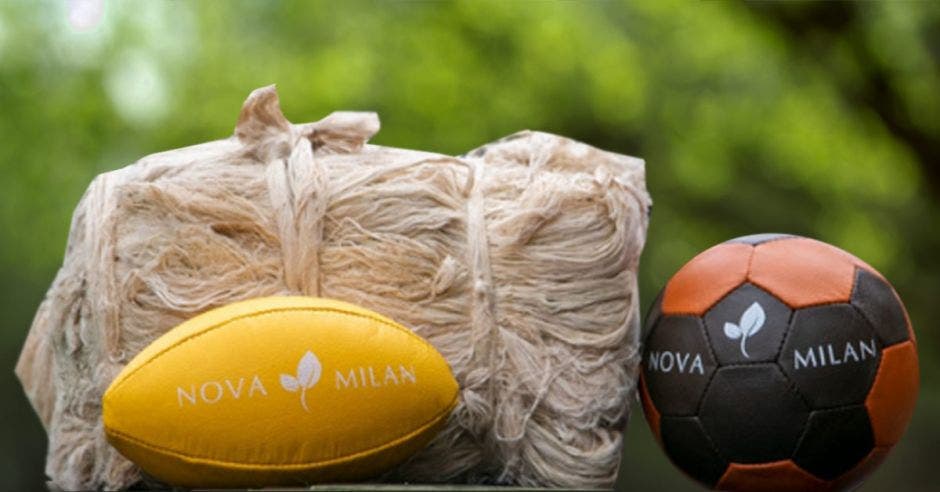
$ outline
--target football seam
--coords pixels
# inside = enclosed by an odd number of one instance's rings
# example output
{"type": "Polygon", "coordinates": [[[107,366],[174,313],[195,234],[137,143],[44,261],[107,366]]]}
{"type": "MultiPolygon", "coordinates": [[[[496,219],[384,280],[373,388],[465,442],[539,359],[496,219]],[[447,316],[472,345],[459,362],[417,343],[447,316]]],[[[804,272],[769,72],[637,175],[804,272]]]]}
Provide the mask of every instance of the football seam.
{"type": "MultiPolygon", "coordinates": [[[[796,455],[809,431],[809,420],[815,413],[820,412],[837,411],[849,409],[855,407],[864,409],[872,432],[872,450],[869,450],[869,454],[873,450],[878,447],[875,440],[874,431],[874,426],[871,422],[871,417],[864,402],[859,404],[847,404],[831,407],[811,409],[808,414],[799,438],[789,459],[806,472],[823,480],[831,481],[836,479],[825,479],[819,476],[800,465],[796,461],[796,455]]],[[[862,461],[865,460],[863,456],[862,461]]]]}
{"type": "MultiPolygon", "coordinates": [[[[722,366],[717,369],[740,367],[745,367],[762,365],[772,367],[776,367],[781,373],[788,384],[788,388],[799,396],[801,400],[808,409],[808,415],[818,411],[826,411],[847,409],[852,407],[865,406],[865,401],[854,403],[815,407],[808,402],[795,382],[783,371],[778,362],[771,361],[769,362],[763,362],[745,363],[722,366]]],[[[716,369],[710,378],[702,397],[694,414],[674,413],[664,412],[657,407],[661,417],[683,418],[684,417],[699,417],[701,412],[701,407],[704,401],[704,397],[711,385],[715,375],[719,371],[716,369]]],[[[879,366],[875,376],[876,380],[881,368],[881,362],[879,359],[879,366]]]]}
{"type": "MultiPolygon", "coordinates": [[[[797,381],[792,378],[783,364],[781,358],[785,356],[782,349],[786,346],[793,334],[793,324],[796,316],[797,310],[790,307],[790,312],[784,334],[782,338],[774,359],[774,363],[792,391],[797,395],[800,400],[806,407],[808,411],[807,418],[816,410],[810,402],[810,398],[802,392],[797,381]]],[[[803,436],[801,435],[797,443],[797,447],[803,436]]],[[[794,455],[795,453],[796,447],[794,447],[794,455]]],[[[804,428],[806,424],[804,421],[804,428]]]]}
{"type": "MultiPolygon", "coordinates": [[[[748,282],[764,291],[793,311],[817,307],[839,304],[849,304],[851,301],[851,290],[848,298],[843,300],[836,300],[816,302],[805,304],[795,305],[788,301],[781,298],[773,293],[772,289],[752,279],[748,278],[748,282]]],[[[853,290],[854,288],[854,280],[853,282],[853,290]]]]}
{"type": "Polygon", "coordinates": [[[779,236],[763,240],[757,243],[752,243],[744,241],[737,241],[740,239],[747,236],[747,235],[736,238],[726,241],[720,244],[731,243],[738,243],[747,244],[755,248],[764,244],[772,242],[792,239],[802,237],[797,235],[788,233],[766,233],[769,234],[779,234],[779,236]]]}
{"type": "MultiPolygon", "coordinates": [[[[750,271],[751,265],[755,251],[755,247],[746,243],[737,243],[740,244],[745,244],[751,247],[748,259],[748,263],[745,272],[743,282],[732,287],[713,302],[710,306],[700,313],[689,311],[667,312],[662,309],[662,315],[665,316],[669,315],[674,316],[692,316],[701,318],[704,325],[704,317],[718,304],[728,297],[746,283],[750,283],[761,288],[769,293],[770,291],[750,281],[750,271]]],[[[663,292],[666,291],[664,286],[663,292]]]]}
{"type": "Polygon", "coordinates": [[[269,470],[283,470],[319,468],[345,463],[387,450],[408,441],[439,423],[445,417],[458,405],[460,393],[458,389],[449,404],[442,410],[413,430],[388,442],[338,457],[325,460],[300,463],[281,464],[275,463],[262,463],[227,461],[221,459],[192,455],[169,447],[157,445],[112,428],[105,429],[107,433],[158,453],[185,460],[248,470],[262,468],[269,470]]]}
{"type": "MultiPolygon", "coordinates": [[[[718,447],[713,438],[710,434],[705,424],[697,414],[693,416],[686,416],[678,417],[662,416],[661,420],[678,419],[693,419],[698,426],[702,430],[702,435],[705,439],[710,447],[711,452],[724,464],[724,469],[722,475],[726,472],[728,467],[733,462],[725,456],[718,447]]],[[[669,454],[669,450],[665,452],[671,461],[673,459],[669,454]]],[[[662,446],[665,451],[666,449],[665,440],[663,440],[662,446]]],[[[712,487],[716,486],[721,477],[712,485],[712,487]]],[[[684,473],[688,473],[683,470],[684,473]]]]}
{"type": "Polygon", "coordinates": [[[878,331],[874,321],[870,318],[866,311],[862,309],[853,302],[854,298],[855,290],[858,284],[858,275],[862,269],[856,265],[852,290],[848,304],[862,317],[872,330],[875,336],[883,343],[882,350],[905,342],[914,340],[911,336],[912,328],[907,311],[895,289],[889,283],[888,285],[894,298],[899,304],[905,316],[905,327],[908,337],[890,344],[886,344],[881,335],[878,331]]]}
{"type": "MultiPolygon", "coordinates": [[[[661,310],[663,316],[697,316],[704,319],[706,314],[719,303],[724,300],[745,283],[750,282],[751,268],[751,262],[754,258],[754,245],[746,243],[721,243],[714,247],[724,244],[742,244],[751,248],[747,258],[747,267],[744,271],[744,282],[740,283],[729,289],[717,299],[710,306],[700,313],[689,311],[682,311],[668,312],[664,309],[661,310]]],[[[672,281],[671,277],[663,288],[663,297],[665,297],[666,289],[672,281]]],[[[697,256],[688,261],[690,263],[694,261],[697,256]]]]}
{"type": "MultiPolygon", "coordinates": [[[[717,359],[713,359],[716,361],[716,366],[709,376],[704,388],[696,403],[695,414],[694,416],[698,417],[701,413],[705,398],[711,386],[718,371],[722,367],[718,364],[717,359]]],[[[711,349],[710,345],[711,341],[708,341],[710,350],[711,349]]],[[[702,423],[703,427],[704,429],[704,423],[702,423]]],[[[706,335],[707,338],[707,332],[706,335]]]]}
{"type": "MultiPolygon", "coordinates": [[[[869,327],[874,338],[881,343],[881,351],[892,346],[908,341],[909,339],[902,340],[891,344],[886,344],[882,336],[878,331],[875,325],[866,315],[864,311],[853,303],[850,302],[846,304],[864,321],[865,325],[869,327]]],[[[881,354],[879,351],[878,357],[881,358],[881,354]]]]}
{"type": "Polygon", "coordinates": [[[780,241],[795,239],[800,237],[800,236],[792,234],[785,233],[781,233],[780,232],[781,236],[773,238],[768,239],[752,245],[755,249],[759,246],[773,242],[780,241]]]}
{"type": "MultiPolygon", "coordinates": [[[[869,407],[869,399],[873,390],[878,382],[883,373],[884,365],[884,360],[883,349],[882,352],[879,356],[878,365],[875,374],[864,400],[862,404],[866,409],[871,427],[875,445],[877,448],[879,444],[879,434],[876,423],[873,419],[872,413],[869,407]]],[[[898,443],[896,442],[885,445],[887,447],[892,447],[898,443]]],[[[910,340],[906,340],[895,345],[900,345],[909,341],[913,342],[910,340]]]]}
{"type": "MultiPolygon", "coordinates": [[[[713,342],[709,333],[708,326],[704,315],[695,317],[699,323],[698,323],[703,333],[706,343],[706,347],[710,356],[715,364],[715,369],[706,384],[706,390],[714,374],[721,366],[719,359],[713,345],[713,342]]],[[[705,314],[709,312],[707,310],[705,314]]],[[[738,289],[736,288],[732,290],[738,289]]]]}
{"type": "Polygon", "coordinates": [[[648,310],[643,324],[641,327],[641,345],[645,346],[647,341],[654,330],[659,321],[663,317],[662,306],[662,299],[665,288],[663,288],[659,292],[648,310]],[[658,303],[659,311],[655,317],[651,319],[650,317],[657,308],[658,303]]]}
{"type": "Polygon", "coordinates": [[[332,312],[374,321],[402,332],[417,340],[427,348],[436,349],[426,340],[407,328],[377,317],[337,308],[311,307],[289,307],[285,308],[273,308],[232,317],[181,339],[157,353],[130,372],[122,377],[122,379],[114,383],[108,393],[115,393],[130,379],[139,371],[156,360],[169,351],[203,335],[237,321],[248,319],[278,312],[304,311],[317,312],[332,312]]]}
{"type": "MultiPolygon", "coordinates": [[[[853,407],[863,406],[867,405],[864,401],[860,403],[852,403],[829,406],[813,407],[802,398],[802,394],[800,394],[801,400],[807,406],[809,415],[817,411],[822,411],[841,410],[853,407]]],[[[660,411],[661,417],[671,417],[675,418],[688,417],[695,417],[700,416],[700,409],[697,409],[696,414],[688,414],[666,413],[660,411]]],[[[797,388],[792,387],[791,390],[798,393],[797,388]]],[[[771,365],[774,363],[763,363],[762,364],[771,365]]],[[[789,379],[786,382],[791,383],[789,379]]]]}
{"type": "MultiPolygon", "coordinates": [[[[750,270],[747,275],[746,282],[750,283],[771,295],[775,299],[779,301],[792,310],[797,310],[839,304],[851,304],[854,296],[857,283],[858,271],[863,270],[872,273],[883,280],[886,280],[877,272],[858,264],[853,263],[852,285],[847,299],[843,300],[825,301],[806,304],[796,306],[774,294],[772,289],[750,278],[750,270]]],[[[897,299],[900,301],[900,297],[891,285],[890,286],[897,299]]]]}
{"type": "Polygon", "coordinates": [[[780,367],[781,371],[786,379],[792,384],[793,382],[789,380],[783,367],[780,363],[781,356],[783,356],[783,349],[786,345],[786,343],[790,338],[792,331],[794,318],[795,318],[796,311],[791,308],[787,320],[784,330],[784,335],[781,339],[775,352],[774,360],[780,367]]]}
{"type": "Polygon", "coordinates": [[[788,384],[789,389],[795,393],[803,404],[807,409],[807,419],[816,410],[810,401],[810,397],[804,394],[797,381],[792,378],[782,363],[781,358],[785,355],[781,352],[783,348],[789,340],[793,332],[792,327],[793,318],[796,312],[794,309],[791,313],[791,317],[787,327],[787,332],[782,343],[778,350],[778,354],[774,362],[774,364],[788,384]]]}

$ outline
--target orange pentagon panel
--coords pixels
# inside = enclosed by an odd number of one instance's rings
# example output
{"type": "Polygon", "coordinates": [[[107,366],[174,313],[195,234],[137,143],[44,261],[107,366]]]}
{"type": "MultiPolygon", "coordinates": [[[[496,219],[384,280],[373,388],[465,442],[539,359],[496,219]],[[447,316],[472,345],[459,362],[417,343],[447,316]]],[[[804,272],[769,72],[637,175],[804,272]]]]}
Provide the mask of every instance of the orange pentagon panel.
{"type": "Polygon", "coordinates": [[[768,291],[794,309],[815,305],[849,301],[852,293],[856,267],[864,268],[880,276],[876,271],[859,259],[840,249],[822,242],[802,237],[794,237],[763,243],[755,246],[748,276],[749,281],[768,291]]]}
{"type": "Polygon", "coordinates": [[[876,446],[892,446],[898,442],[906,429],[912,415],[919,390],[919,365],[915,344],[910,340],[884,349],[881,355],[881,362],[871,389],[865,401],[874,433],[876,446]]]}
{"type": "Polygon", "coordinates": [[[653,402],[649,394],[642,372],[639,378],[639,393],[642,406],[643,406],[644,414],[657,441],[662,442],[660,432],[660,415],[653,402]]]}
{"type": "Polygon", "coordinates": [[[741,243],[723,243],[702,252],[687,263],[670,279],[664,290],[662,302],[662,313],[667,314],[685,314],[701,316],[726,294],[744,282],[747,276],[749,262],[754,249],[752,245],[741,243]]]}
{"type": "Polygon", "coordinates": [[[871,472],[883,463],[891,448],[882,448],[876,447],[863,459],[857,465],[847,472],[830,483],[833,491],[851,490],[855,490],[871,472]]]}
{"type": "Polygon", "coordinates": [[[718,482],[716,489],[720,490],[757,492],[824,491],[828,489],[828,483],[814,476],[802,469],[790,460],[756,464],[745,464],[731,463],[725,473],[718,482]]]}

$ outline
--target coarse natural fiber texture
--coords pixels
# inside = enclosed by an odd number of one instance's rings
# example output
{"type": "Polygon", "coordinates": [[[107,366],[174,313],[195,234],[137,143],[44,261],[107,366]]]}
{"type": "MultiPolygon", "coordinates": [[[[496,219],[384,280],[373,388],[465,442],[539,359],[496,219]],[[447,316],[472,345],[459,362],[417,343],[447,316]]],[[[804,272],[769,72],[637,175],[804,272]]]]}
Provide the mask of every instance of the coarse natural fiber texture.
{"type": "Polygon", "coordinates": [[[211,308],[258,296],[305,294],[346,300],[387,315],[429,340],[446,357],[461,387],[460,402],[446,427],[429,447],[383,479],[421,482],[501,483],[534,486],[610,487],[614,483],[638,365],[638,306],[636,273],[646,234],[650,199],[645,189],[643,161],[540,132],[523,131],[458,157],[365,144],[380,128],[375,113],[336,112],[316,123],[292,125],[282,116],[273,86],[254,91],[245,103],[232,138],[148,156],[127,167],[96,177],[74,213],[64,263],[37,314],[15,370],[50,437],[46,473],[62,489],[118,488],[141,480],[140,471],[106,443],[101,421],[101,394],[132,356],[173,326],[211,308]]]}

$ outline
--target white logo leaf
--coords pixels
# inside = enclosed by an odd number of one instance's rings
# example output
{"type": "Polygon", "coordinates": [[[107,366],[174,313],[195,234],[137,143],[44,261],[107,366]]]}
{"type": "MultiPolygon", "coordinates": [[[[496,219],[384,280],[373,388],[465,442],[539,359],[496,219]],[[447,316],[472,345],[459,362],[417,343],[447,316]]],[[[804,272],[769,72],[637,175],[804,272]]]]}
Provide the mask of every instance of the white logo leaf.
{"type": "Polygon", "coordinates": [[[299,388],[299,384],[297,380],[293,376],[286,374],[280,374],[280,380],[281,386],[286,390],[292,392],[296,392],[299,388]]]}
{"type": "Polygon", "coordinates": [[[726,322],[724,325],[724,332],[727,337],[731,339],[738,339],[742,335],[740,327],[734,323],[726,322]]]}
{"type": "Polygon", "coordinates": [[[742,315],[739,324],[741,334],[746,337],[755,334],[763,327],[766,317],[765,311],[758,302],[754,302],[742,315]]]}
{"type": "Polygon", "coordinates": [[[759,331],[763,326],[766,320],[766,314],[761,305],[757,302],[753,302],[742,314],[739,323],[735,324],[730,322],[725,322],[723,329],[725,335],[730,339],[735,340],[740,339],[740,349],[743,356],[750,359],[746,346],[747,339],[759,331]]]}
{"type": "Polygon", "coordinates": [[[322,369],[319,360],[311,351],[307,351],[301,359],[297,368],[297,383],[304,388],[310,388],[316,384],[320,378],[322,369]]]}

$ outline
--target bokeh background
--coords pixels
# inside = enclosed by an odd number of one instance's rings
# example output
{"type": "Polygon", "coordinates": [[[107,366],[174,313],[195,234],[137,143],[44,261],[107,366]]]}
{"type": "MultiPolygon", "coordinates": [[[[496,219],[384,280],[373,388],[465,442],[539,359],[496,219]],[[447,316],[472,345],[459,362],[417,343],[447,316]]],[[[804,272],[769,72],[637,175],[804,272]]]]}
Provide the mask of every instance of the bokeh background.
{"type": "MultiPolygon", "coordinates": [[[[42,489],[45,436],[11,371],[33,316],[62,259],[71,211],[94,176],[154,152],[230,136],[243,98],[255,87],[277,82],[286,116],[294,122],[314,121],[337,109],[378,110],[384,126],[373,143],[458,154],[524,128],[553,132],[647,160],[648,187],[656,203],[641,271],[644,306],[677,268],[705,247],[735,236],[769,230],[817,237],[855,253],[885,274],[905,299],[921,343],[922,392],[912,426],[904,440],[862,490],[935,490],[940,448],[940,259],[940,2],[737,3],[652,0],[635,2],[396,2],[124,1],[107,3],[98,25],[80,16],[71,19],[66,1],[0,1],[0,368],[0,480],[9,491],[42,489]]],[[[638,413],[630,425],[618,490],[692,490],[696,487],[667,462],[638,413]]]]}

